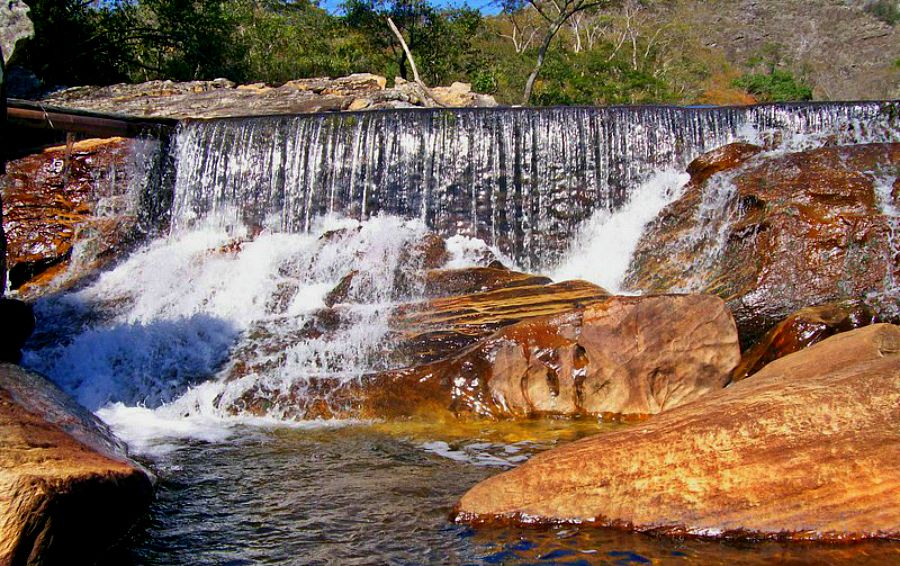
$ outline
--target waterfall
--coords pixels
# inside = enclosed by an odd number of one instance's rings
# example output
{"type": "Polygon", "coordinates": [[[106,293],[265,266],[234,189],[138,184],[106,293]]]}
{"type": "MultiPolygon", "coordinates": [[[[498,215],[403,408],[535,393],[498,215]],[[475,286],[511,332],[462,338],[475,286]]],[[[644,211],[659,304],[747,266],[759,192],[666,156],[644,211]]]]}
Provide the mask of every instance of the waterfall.
{"type": "Polygon", "coordinates": [[[172,220],[176,231],[213,218],[222,225],[251,225],[286,232],[308,232],[319,216],[338,213],[361,221],[379,213],[418,218],[443,236],[461,235],[481,239],[515,259],[524,269],[541,270],[557,265],[574,237],[594,212],[612,214],[628,204],[632,192],[655,172],[667,169],[681,171],[696,155],[738,139],[791,145],[798,148],[827,138],[833,143],[899,140],[892,103],[868,103],[784,104],[717,108],[641,107],[517,109],[403,110],[320,115],[240,118],[190,122],[182,125],[177,136],[175,152],[177,171],[172,220]]]}
{"type": "MultiPolygon", "coordinates": [[[[443,235],[448,252],[440,265],[455,269],[499,259],[507,266],[550,273],[555,279],[586,278],[616,292],[645,226],[684,191],[686,163],[704,151],[738,140],[794,151],[836,142],[900,141],[900,134],[888,103],[770,105],[742,108],[592,108],[425,110],[229,119],[182,123],[173,145],[174,191],[138,191],[143,218],[171,228],[84,287],[40,301],[36,307],[41,326],[24,363],[50,377],[134,443],[175,434],[218,440],[221,423],[259,417],[287,420],[311,387],[346,383],[372,372],[400,367],[389,317],[397,304],[422,299],[421,290],[408,285],[422,269],[402,258],[429,234],[443,235]],[[326,297],[350,276],[350,296],[333,308],[326,297]],[[321,319],[331,311],[341,313],[338,322],[321,319]]],[[[714,261],[732,210],[733,193],[726,173],[703,194],[700,232],[689,236],[714,261]]],[[[896,208],[890,199],[893,177],[878,184],[881,207],[893,219],[891,239],[895,255],[897,244],[896,208]]],[[[884,285],[896,289],[895,273],[884,285]]]]}

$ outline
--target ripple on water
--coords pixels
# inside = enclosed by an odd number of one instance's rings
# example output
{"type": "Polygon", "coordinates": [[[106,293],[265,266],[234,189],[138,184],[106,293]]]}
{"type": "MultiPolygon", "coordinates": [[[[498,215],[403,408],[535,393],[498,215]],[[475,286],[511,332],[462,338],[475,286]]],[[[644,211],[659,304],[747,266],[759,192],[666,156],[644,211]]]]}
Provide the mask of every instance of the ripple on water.
{"type": "Polygon", "coordinates": [[[517,433],[513,425],[465,425],[443,429],[437,425],[358,425],[341,428],[304,430],[249,427],[236,429],[228,442],[183,441],[173,450],[156,454],[149,463],[160,472],[159,494],[150,514],[130,540],[109,558],[108,564],[410,564],[433,563],[464,564],[642,564],[646,563],[761,564],[781,563],[882,564],[900,561],[900,543],[867,543],[847,545],[725,543],[654,537],[612,530],[582,529],[570,526],[539,529],[508,527],[473,528],[448,522],[453,503],[475,483],[508,467],[510,454],[527,457],[554,444],[597,430],[597,426],[579,425],[574,433],[560,425],[543,426],[525,423],[517,433]],[[505,461],[481,466],[492,458],[505,461]]]}

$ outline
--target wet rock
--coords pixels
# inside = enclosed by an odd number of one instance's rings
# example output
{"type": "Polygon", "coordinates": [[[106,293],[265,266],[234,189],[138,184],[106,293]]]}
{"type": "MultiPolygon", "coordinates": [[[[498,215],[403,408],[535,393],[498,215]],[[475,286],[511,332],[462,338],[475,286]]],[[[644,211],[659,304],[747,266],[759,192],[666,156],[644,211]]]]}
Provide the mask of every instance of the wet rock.
{"type": "Polygon", "coordinates": [[[425,273],[424,292],[425,296],[434,298],[477,293],[514,287],[547,285],[552,283],[551,278],[506,269],[498,262],[498,266],[490,267],[478,267],[459,269],[441,269],[431,270],[425,273]]]}
{"type": "Polygon", "coordinates": [[[518,468],[486,480],[468,492],[459,503],[457,520],[471,522],[576,522],[659,533],[716,537],[779,538],[845,541],[858,538],[900,538],[900,471],[895,464],[900,444],[897,409],[900,396],[900,327],[879,324],[843,333],[769,364],[753,377],[625,430],[598,435],[540,454],[518,468]]]}
{"type": "Polygon", "coordinates": [[[732,382],[739,381],[755,374],[770,362],[808,347],[836,334],[878,322],[878,317],[873,308],[861,300],[851,300],[801,309],[781,322],[764,335],[751,349],[744,353],[741,362],[732,374],[732,382]]]}
{"type": "MultiPolygon", "coordinates": [[[[501,418],[541,415],[576,415],[641,417],[665,411],[724,387],[740,356],[735,325],[723,302],[714,296],[596,297],[584,305],[571,305],[553,314],[529,318],[505,327],[454,356],[426,365],[381,375],[366,383],[367,398],[363,402],[363,413],[371,416],[401,416],[422,412],[422,405],[462,416],[501,418]]],[[[457,328],[462,328],[467,318],[460,316],[457,328]]]]}
{"type": "Polygon", "coordinates": [[[648,228],[638,246],[625,283],[629,288],[646,292],[695,291],[714,293],[726,299],[737,321],[745,348],[755,342],[763,333],[794,312],[809,305],[874,296],[885,304],[878,311],[896,310],[900,305],[890,282],[900,280],[900,263],[893,256],[891,241],[891,218],[887,213],[883,177],[900,165],[900,143],[831,147],[782,155],[760,155],[689,186],[682,197],[667,207],[648,228]]]}
{"type": "Polygon", "coordinates": [[[747,143],[732,143],[713,150],[698,157],[688,165],[687,170],[693,184],[701,184],[714,174],[723,171],[734,168],[765,150],[762,147],[747,143]]]}
{"type": "Polygon", "coordinates": [[[0,348],[0,362],[19,363],[21,358],[21,350],[27,340],[35,330],[35,317],[31,305],[17,300],[0,298],[0,348]]]}
{"type": "MultiPolygon", "coordinates": [[[[281,114],[292,114],[334,111],[349,111],[418,106],[436,106],[434,99],[413,83],[399,83],[387,89],[385,77],[364,73],[334,79],[325,77],[293,80],[280,86],[254,85],[238,85],[223,79],[179,83],[170,81],[154,81],[138,84],[121,84],[102,87],[87,86],[70,88],[50,95],[41,101],[48,105],[107,113],[112,112],[131,115],[174,118],[178,119],[281,114]]],[[[446,93],[446,106],[497,106],[492,97],[464,91],[464,86],[455,85],[437,92],[446,93]]]]}
{"type": "Polygon", "coordinates": [[[137,219],[130,209],[127,194],[130,182],[129,156],[132,142],[121,138],[89,140],[51,149],[9,162],[2,186],[4,213],[3,221],[7,239],[9,285],[23,297],[33,297],[49,289],[52,285],[70,283],[115,258],[137,234],[137,219]],[[77,267],[71,261],[76,244],[82,249],[77,267]]]}
{"type": "Polygon", "coordinates": [[[121,538],[145,511],[152,497],[151,475],[127,457],[123,444],[116,439],[104,424],[43,378],[8,364],[0,364],[0,502],[0,563],[13,565],[93,563],[114,543],[121,538]]]}

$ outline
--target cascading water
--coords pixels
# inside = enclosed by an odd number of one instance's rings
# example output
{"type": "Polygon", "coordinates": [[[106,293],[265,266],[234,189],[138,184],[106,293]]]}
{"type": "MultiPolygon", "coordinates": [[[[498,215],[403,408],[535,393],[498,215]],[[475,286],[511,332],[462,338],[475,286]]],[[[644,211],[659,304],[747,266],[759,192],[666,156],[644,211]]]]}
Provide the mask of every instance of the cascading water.
{"type": "MultiPolygon", "coordinates": [[[[430,230],[442,234],[457,252],[446,267],[472,266],[488,250],[508,265],[547,268],[556,279],[585,278],[617,292],[645,225],[683,192],[685,163],[701,152],[736,139],[798,150],[824,143],[900,139],[884,103],[849,103],[821,105],[770,105],[746,108],[584,108],[375,112],[371,113],[216,120],[183,124],[175,144],[175,186],[170,235],[154,241],[88,287],[38,304],[44,330],[25,360],[54,379],[91,409],[146,407],[167,418],[229,416],[235,409],[284,419],[311,379],[327,378],[338,384],[393,365],[387,318],[398,297],[398,272],[403,252],[430,230]],[[362,298],[342,307],[342,323],[321,332],[316,316],[328,292],[353,271],[352,290],[362,298]],[[270,405],[248,407],[241,395],[262,389],[270,405]]],[[[686,237],[713,262],[728,223],[731,194],[727,175],[718,175],[703,196],[699,227],[686,237]]],[[[166,196],[153,201],[143,189],[134,200],[163,218],[166,196]]],[[[405,289],[403,300],[415,300],[417,289],[405,289]]]]}
{"type": "MultiPolygon", "coordinates": [[[[387,438],[376,430],[321,434],[308,429],[343,426],[349,422],[293,421],[292,409],[322,380],[344,385],[370,372],[399,366],[389,316],[398,303],[420,300],[422,264],[408,254],[432,231],[444,236],[449,253],[442,267],[460,268],[498,259],[507,266],[546,271],[556,279],[584,278],[618,291],[645,226],[684,191],[686,163],[704,151],[737,140],[796,150],[833,142],[900,141],[886,103],[849,103],[720,108],[594,108],[408,111],[220,120],[183,124],[174,143],[175,193],[137,191],[133,201],[148,221],[171,219],[170,230],[82,288],[38,302],[39,330],[24,363],[46,374],[112,426],[134,451],[151,458],[164,479],[152,526],[136,552],[136,563],[296,562],[298,556],[321,563],[357,560],[362,554],[377,562],[514,562],[609,551],[609,556],[689,557],[699,562],[744,560],[748,551],[681,541],[671,550],[651,536],[609,540],[559,529],[547,533],[493,532],[477,541],[470,532],[446,526],[446,504],[487,473],[476,466],[514,466],[564,435],[526,437],[469,428],[463,441],[432,431],[410,441],[409,429],[387,438]],[[240,424],[278,424],[278,433],[240,424]]],[[[703,249],[702,261],[715,261],[733,209],[734,193],[727,172],[706,185],[696,229],[683,245],[703,249]]],[[[892,177],[878,183],[879,205],[891,222],[891,253],[898,258],[898,229],[892,177]]],[[[556,421],[568,439],[598,431],[596,423],[556,421]]],[[[763,562],[795,551],[753,549],[763,562]]],[[[896,290],[898,273],[891,273],[885,288],[896,290]]]]}
{"type": "Polygon", "coordinates": [[[895,107],[890,103],[781,104],[727,108],[630,107],[597,108],[409,110],[328,115],[246,118],[193,122],[183,126],[176,142],[177,177],[172,222],[182,230],[198,220],[241,222],[288,232],[309,231],[318,216],[335,213],[361,220],[380,212],[419,219],[442,236],[459,234],[484,240],[514,258],[522,267],[532,270],[547,269],[557,264],[575,234],[595,211],[613,213],[625,206],[635,188],[656,172],[669,169],[681,171],[691,159],[708,150],[752,135],[770,143],[801,145],[810,138],[829,137],[833,143],[900,140],[891,112],[895,107]]]}

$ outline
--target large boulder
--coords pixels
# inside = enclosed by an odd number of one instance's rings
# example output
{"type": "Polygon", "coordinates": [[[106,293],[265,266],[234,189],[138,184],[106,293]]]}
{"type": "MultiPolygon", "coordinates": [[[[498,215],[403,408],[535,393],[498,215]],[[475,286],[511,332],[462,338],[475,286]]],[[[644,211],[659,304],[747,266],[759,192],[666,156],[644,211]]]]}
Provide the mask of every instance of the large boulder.
{"type": "Polygon", "coordinates": [[[900,143],[829,147],[789,154],[759,154],[752,146],[730,151],[717,150],[719,160],[704,155],[690,167],[695,175],[682,197],[664,209],[643,235],[626,279],[626,287],[646,292],[695,291],[714,293],[726,299],[740,328],[743,345],[747,346],[788,315],[807,306],[848,299],[871,297],[879,312],[900,311],[895,285],[900,281],[900,262],[894,238],[900,201],[900,181],[888,173],[900,166],[900,143]]]}
{"type": "Polygon", "coordinates": [[[93,563],[113,544],[126,533],[140,515],[144,513],[152,497],[152,479],[148,472],[127,458],[124,447],[100,421],[43,378],[12,365],[0,364],[0,565],[93,563]]]}
{"type": "Polygon", "coordinates": [[[623,527],[650,532],[716,537],[748,537],[847,540],[859,538],[900,538],[900,469],[895,465],[900,448],[900,326],[878,324],[839,334],[809,348],[777,360],[751,378],[622,431],[598,435],[540,454],[520,467],[484,481],[468,492],[458,504],[458,521],[571,522],[623,527]]]}
{"type": "Polygon", "coordinates": [[[34,296],[46,290],[51,282],[58,278],[57,284],[73,281],[118,256],[138,234],[138,221],[129,191],[132,187],[132,169],[128,165],[134,141],[117,138],[100,140],[86,140],[67,146],[56,147],[9,162],[6,175],[1,185],[5,212],[3,220],[7,239],[7,257],[10,287],[24,297],[34,296]],[[72,262],[77,243],[81,254],[78,266],[72,262]]]}
{"type": "Polygon", "coordinates": [[[622,417],[640,418],[676,407],[724,387],[740,356],[735,325],[722,300],[712,296],[611,297],[595,287],[576,281],[535,288],[522,287],[437,300],[397,314],[396,328],[405,329],[410,357],[421,362],[413,366],[368,376],[359,381],[337,383],[324,378],[297,383],[298,391],[273,393],[259,386],[246,392],[230,409],[240,412],[264,413],[275,406],[293,416],[305,418],[398,418],[412,416],[503,419],[542,415],[622,417]]]}

